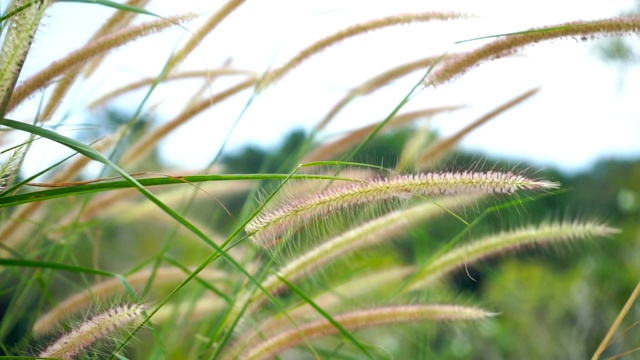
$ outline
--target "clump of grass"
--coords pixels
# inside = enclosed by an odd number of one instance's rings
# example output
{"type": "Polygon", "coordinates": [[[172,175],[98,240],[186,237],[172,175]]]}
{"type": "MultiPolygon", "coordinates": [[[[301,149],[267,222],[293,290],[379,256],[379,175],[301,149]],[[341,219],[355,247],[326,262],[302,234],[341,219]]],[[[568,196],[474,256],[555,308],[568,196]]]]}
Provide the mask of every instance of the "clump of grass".
{"type": "MultiPolygon", "coordinates": [[[[133,80],[111,91],[96,94],[85,108],[107,107],[114,98],[144,88],[166,87],[186,78],[204,83],[172,119],[142,134],[134,129],[148,96],[127,123],[91,146],[44,127],[45,120],[65,121],[61,105],[79,78],[95,76],[111,51],[199,17],[191,14],[163,17],[146,11],[148,0],[130,0],[123,4],[97,0],[93,3],[117,9],[84,45],[27,78],[20,78],[23,62],[36,42],[41,20],[56,2],[13,0],[3,16],[0,61],[0,126],[28,134],[28,140],[15,147],[3,136],[0,143],[9,154],[0,172],[0,209],[4,209],[0,231],[2,295],[11,299],[0,324],[0,352],[15,356],[28,353],[33,342],[64,323],[68,316],[87,310],[126,291],[132,304],[117,306],[91,318],[53,342],[36,357],[77,358],[122,329],[133,328],[109,356],[124,358],[270,358],[304,343],[312,353],[325,346],[321,338],[339,334],[366,355],[372,355],[355,331],[401,323],[482,321],[497,314],[477,307],[426,301],[443,289],[430,286],[457,268],[526,247],[613,236],[617,230],[601,222],[586,220],[543,222],[509,231],[496,231],[469,243],[436,239],[425,233],[436,215],[453,217],[468,233],[479,231],[481,219],[494,211],[524,207],[533,197],[503,195],[552,196],[560,185],[554,181],[530,178],[518,173],[468,169],[405,174],[433,167],[437,160],[450,153],[465,135],[538,92],[536,88],[516,97],[443,141],[416,131],[414,142],[402,144],[397,176],[375,177],[363,173],[341,174],[341,170],[355,165],[392,171],[377,164],[359,164],[352,161],[384,129],[413,127],[418,120],[459,108],[455,106],[432,107],[425,110],[400,112],[413,95],[413,91],[379,122],[352,131],[335,142],[320,141],[328,124],[349,104],[419,70],[424,73],[414,90],[450,82],[482,63],[512,54],[533,43],[567,37],[587,38],[639,32],[639,18],[631,17],[569,23],[504,35],[466,53],[437,54],[391,67],[347,91],[316,125],[310,135],[275,158],[278,171],[270,171],[268,160],[257,174],[228,174],[217,154],[203,175],[177,173],[150,157],[161,141],[204,111],[233,101],[249,89],[258,97],[304,62],[344,40],[395,26],[437,21],[464,20],[469,15],[441,12],[394,14],[340,29],[307,46],[291,58],[267,71],[234,68],[230,60],[215,68],[193,71],[182,68],[193,52],[246,2],[229,0],[207,18],[174,52],[158,76],[133,80]],[[33,141],[55,141],[81,154],[69,164],[63,161],[35,174],[20,173],[33,141]],[[23,122],[6,119],[38,92],[45,93],[41,106],[33,106],[32,117],[23,122]],[[277,180],[281,186],[256,209],[252,195],[265,183],[277,180]],[[81,179],[83,171],[95,160],[105,166],[99,179],[81,179]],[[152,335],[137,342],[130,340],[144,324],[152,324],[152,335]],[[170,183],[184,188],[156,195],[151,186],[170,183]],[[287,256],[275,257],[273,250],[280,242],[293,243],[287,256]],[[338,231],[314,232],[314,227],[331,227],[333,218],[342,219],[338,231]],[[300,175],[295,172],[320,167],[331,175],[300,175]],[[223,83],[219,92],[202,95],[214,79],[223,83]],[[472,221],[488,198],[497,203],[472,221]],[[152,21],[135,22],[137,14],[156,15],[152,21]],[[299,186],[302,179],[315,182],[315,191],[299,186]],[[136,177],[122,169],[137,166],[143,170],[136,177]],[[287,187],[298,196],[277,198],[287,187]],[[155,291],[161,284],[170,288],[159,297],[155,291]],[[48,183],[33,183],[42,174],[48,177],[48,183]],[[230,74],[241,79],[234,83],[225,82],[230,74]],[[213,187],[195,185],[201,181],[215,182],[213,187]],[[109,280],[99,281],[92,276],[110,276],[109,280]],[[137,192],[145,196],[143,201],[132,196],[137,192]],[[286,164],[304,163],[293,169],[286,164]],[[123,179],[107,177],[115,172],[123,179]]],[[[630,307],[628,303],[593,357],[601,356],[630,307]]],[[[341,347],[327,350],[339,358],[341,347]]],[[[638,298],[637,288],[628,301],[638,298]]]]}

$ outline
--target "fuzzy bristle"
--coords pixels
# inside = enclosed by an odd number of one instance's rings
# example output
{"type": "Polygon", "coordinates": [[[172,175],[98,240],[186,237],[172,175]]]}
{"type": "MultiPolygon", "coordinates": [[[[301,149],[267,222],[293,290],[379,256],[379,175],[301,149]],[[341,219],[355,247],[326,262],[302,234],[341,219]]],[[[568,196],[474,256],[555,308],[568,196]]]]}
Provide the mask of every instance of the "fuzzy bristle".
{"type": "Polygon", "coordinates": [[[418,196],[428,196],[474,194],[512,194],[520,190],[549,190],[558,188],[559,184],[544,180],[534,180],[508,172],[490,172],[455,172],[425,173],[405,175],[388,178],[379,178],[345,185],[327,190],[319,194],[285,204],[271,211],[263,212],[252,219],[245,229],[256,243],[264,247],[270,247],[278,239],[296,230],[309,221],[354,206],[394,199],[406,199],[418,196]]]}
{"type": "Polygon", "coordinates": [[[145,309],[144,305],[135,304],[115,307],[86,321],[69,333],[63,336],[50,345],[49,347],[38,355],[39,357],[72,359],[97,341],[105,338],[111,333],[129,324],[140,317],[145,309]]]}

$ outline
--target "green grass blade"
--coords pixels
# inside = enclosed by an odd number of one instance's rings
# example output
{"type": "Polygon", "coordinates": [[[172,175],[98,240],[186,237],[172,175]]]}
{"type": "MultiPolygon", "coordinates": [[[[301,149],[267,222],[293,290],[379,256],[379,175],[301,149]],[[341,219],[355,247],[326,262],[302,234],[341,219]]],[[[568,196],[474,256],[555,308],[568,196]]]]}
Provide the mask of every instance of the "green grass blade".
{"type": "Polygon", "coordinates": [[[296,286],[284,278],[280,276],[276,272],[276,275],[280,281],[281,281],[286,285],[294,292],[317,311],[335,327],[336,327],[343,336],[349,340],[363,352],[369,359],[373,359],[373,357],[366,347],[362,344],[345,328],[338,322],[328,313],[318,305],[300,289],[296,286]]]}
{"type": "Polygon", "coordinates": [[[0,16],[0,25],[6,20],[17,14],[30,7],[31,6],[33,6],[36,1],[34,1],[25,4],[16,8],[12,11],[0,16]]]}
{"type": "Polygon", "coordinates": [[[10,259],[0,258],[0,265],[10,267],[20,267],[31,268],[50,269],[59,270],[77,273],[114,277],[118,279],[123,285],[129,294],[135,297],[135,293],[133,289],[122,275],[108,271],[71,265],[37,260],[17,259],[10,259]]]}
{"type": "Polygon", "coordinates": [[[95,269],[76,266],[58,263],[46,262],[38,260],[10,259],[0,258],[0,265],[5,266],[34,268],[53,269],[79,273],[83,273],[103,276],[118,277],[120,275],[108,271],[95,269]]]}
{"type": "MultiPolygon", "coordinates": [[[[85,184],[65,186],[7,196],[0,196],[0,208],[9,207],[32,202],[49,200],[74,195],[102,192],[121,189],[127,189],[137,187],[128,180],[105,180],[105,181],[85,184]]],[[[228,175],[210,174],[208,175],[176,176],[172,177],[167,176],[135,179],[140,185],[146,187],[151,186],[184,184],[215,181],[232,181],[239,180],[243,181],[260,180],[279,180],[291,178],[289,174],[235,174],[228,175]]],[[[315,175],[293,175],[292,179],[340,180],[347,181],[353,181],[354,179],[333,176],[315,175]]]]}
{"type": "Polygon", "coordinates": [[[124,11],[142,14],[148,15],[156,17],[161,18],[162,16],[141,8],[106,0],[59,0],[59,2],[66,2],[81,3],[94,4],[108,7],[124,11]]]}
{"type": "MultiPolygon", "coordinates": [[[[578,26],[582,26],[587,25],[583,24],[581,25],[566,25],[560,26],[550,27],[539,29],[535,29],[520,31],[505,33],[496,34],[467,39],[454,42],[454,44],[459,44],[481,40],[491,39],[501,37],[539,33],[546,32],[562,30],[567,29],[578,26]]],[[[597,21],[593,21],[595,22],[587,23],[588,24],[598,23],[597,21]]]]}

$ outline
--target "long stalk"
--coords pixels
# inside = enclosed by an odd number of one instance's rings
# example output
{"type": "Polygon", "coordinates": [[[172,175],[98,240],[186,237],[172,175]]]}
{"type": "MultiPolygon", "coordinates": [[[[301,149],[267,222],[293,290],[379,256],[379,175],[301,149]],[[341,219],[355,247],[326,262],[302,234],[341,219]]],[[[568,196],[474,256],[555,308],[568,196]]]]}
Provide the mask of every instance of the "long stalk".
{"type": "Polygon", "coordinates": [[[600,358],[611,342],[612,338],[637,299],[640,295],[640,283],[639,281],[634,290],[621,310],[611,327],[594,353],[591,360],[596,360],[600,358]]]}

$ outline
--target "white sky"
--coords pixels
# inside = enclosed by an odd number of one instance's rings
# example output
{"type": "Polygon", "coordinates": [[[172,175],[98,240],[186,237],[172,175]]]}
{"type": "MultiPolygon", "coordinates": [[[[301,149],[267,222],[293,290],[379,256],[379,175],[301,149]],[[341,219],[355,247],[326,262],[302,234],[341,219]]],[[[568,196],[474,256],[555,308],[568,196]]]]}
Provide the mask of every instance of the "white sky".
{"type": "MultiPolygon", "coordinates": [[[[481,42],[452,46],[454,41],[582,19],[587,20],[613,16],[634,6],[631,0],[601,2],[567,1],[392,1],[253,1],[246,3],[223,22],[181,69],[215,68],[231,57],[235,67],[261,72],[283,63],[308,44],[348,25],[387,15],[413,11],[456,11],[479,15],[477,19],[433,24],[414,24],[385,29],[347,40],[304,63],[289,75],[255,99],[232,134],[228,149],[232,151],[245,144],[269,145],[279,142],[293,127],[311,128],[349,88],[391,67],[427,56],[459,51],[478,46],[481,42]]],[[[543,86],[539,94],[472,133],[463,143],[463,147],[478,154],[489,154],[510,159],[532,161],[538,166],[556,166],[569,171],[581,170],[600,157],[628,157],[640,155],[640,101],[640,66],[631,67],[624,73],[599,61],[592,53],[592,42],[559,40],[530,48],[520,56],[483,65],[451,83],[424,91],[406,106],[406,111],[445,105],[468,105],[466,109],[434,117],[430,125],[445,135],[451,134],[495,107],[529,89],[543,86]]],[[[92,80],[78,85],[59,116],[68,115],[69,121],[81,122],[93,114],[77,110],[77,106],[123,83],[158,74],[171,52],[190,35],[186,30],[174,29],[114,52],[103,70],[92,80]]],[[[83,44],[110,11],[99,6],[74,3],[58,3],[53,6],[37,38],[25,68],[27,74],[83,44]]],[[[173,133],[162,145],[162,154],[181,167],[197,168],[208,164],[251,94],[247,94],[205,113],[173,133]]],[[[423,74],[416,73],[369,97],[358,99],[338,116],[324,135],[328,136],[385,118],[423,74]]],[[[153,95],[149,103],[160,121],[171,119],[201,84],[187,82],[171,84],[153,95]]],[[[149,9],[162,15],[170,15],[192,9],[208,14],[213,13],[222,1],[155,1],[149,9]]],[[[116,104],[134,110],[144,93],[140,92],[117,100],[116,104]]],[[[35,150],[43,153],[29,165],[41,169],[52,145],[39,143],[35,150]]],[[[37,102],[19,109],[13,117],[29,119],[37,102]]],[[[215,82],[211,91],[219,92],[224,82],[215,82]]],[[[638,36],[628,37],[640,48],[638,36]]],[[[197,22],[186,26],[195,32],[197,22]]]]}

